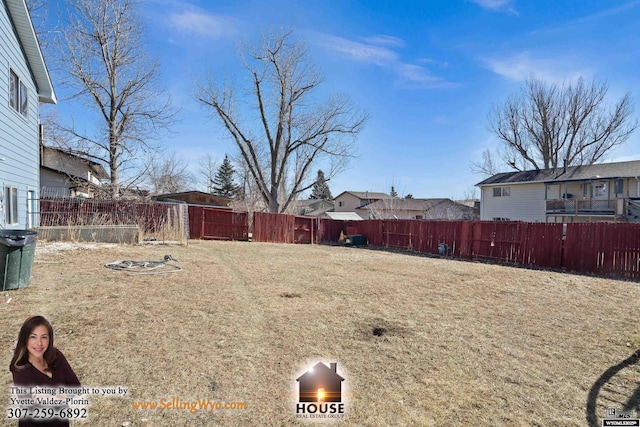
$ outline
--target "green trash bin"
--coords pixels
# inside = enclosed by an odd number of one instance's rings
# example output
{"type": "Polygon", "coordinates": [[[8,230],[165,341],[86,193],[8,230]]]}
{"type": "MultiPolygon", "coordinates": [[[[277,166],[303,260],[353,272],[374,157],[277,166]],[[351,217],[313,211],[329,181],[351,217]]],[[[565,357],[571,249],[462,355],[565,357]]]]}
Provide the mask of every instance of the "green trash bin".
{"type": "Polygon", "coordinates": [[[28,286],[31,278],[33,262],[37,238],[37,232],[25,230],[2,230],[0,233],[0,270],[2,273],[2,291],[23,288],[28,286]]]}

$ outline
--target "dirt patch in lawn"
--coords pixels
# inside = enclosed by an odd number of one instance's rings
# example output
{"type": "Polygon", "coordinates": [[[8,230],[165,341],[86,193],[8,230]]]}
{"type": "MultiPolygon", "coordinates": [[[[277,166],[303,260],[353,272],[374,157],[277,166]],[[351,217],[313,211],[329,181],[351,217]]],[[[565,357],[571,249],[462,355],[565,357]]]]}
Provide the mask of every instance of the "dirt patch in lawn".
{"type": "MultiPolygon", "coordinates": [[[[337,372],[345,378],[346,425],[493,426],[497,425],[586,426],[590,409],[600,426],[606,407],[634,406],[633,396],[639,389],[640,365],[627,360],[639,345],[640,284],[475,263],[337,247],[229,242],[192,242],[187,246],[98,246],[56,250],[38,246],[30,287],[0,295],[0,345],[4,366],[9,366],[10,349],[26,316],[40,313],[53,321],[56,345],[64,352],[85,386],[128,388],[127,397],[91,397],[88,425],[120,425],[127,420],[132,426],[283,425],[305,423],[295,418],[296,378],[314,362],[337,363],[337,372]],[[177,273],[133,276],[103,266],[117,260],[161,260],[169,253],[183,270],[177,273]],[[133,409],[135,402],[172,402],[179,403],[201,399],[229,403],[246,402],[246,409],[205,411],[133,409]]],[[[5,387],[12,383],[6,370],[5,387]]]]}

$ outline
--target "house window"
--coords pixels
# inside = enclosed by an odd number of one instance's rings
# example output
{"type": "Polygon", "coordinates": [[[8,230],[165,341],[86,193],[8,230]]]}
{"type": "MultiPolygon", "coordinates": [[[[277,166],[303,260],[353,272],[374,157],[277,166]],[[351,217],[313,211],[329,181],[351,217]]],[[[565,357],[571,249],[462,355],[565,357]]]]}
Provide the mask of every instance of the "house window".
{"type": "Polygon", "coordinates": [[[18,224],[18,189],[15,187],[6,187],[5,192],[5,201],[6,223],[7,225],[11,225],[18,224]]]}
{"type": "Polygon", "coordinates": [[[28,91],[26,87],[23,82],[19,79],[16,73],[10,70],[9,87],[9,103],[10,107],[16,111],[21,114],[26,118],[28,111],[28,91]]]}
{"type": "Polygon", "coordinates": [[[493,188],[493,197],[503,197],[510,196],[510,187],[497,187],[493,188]]]}
{"type": "Polygon", "coordinates": [[[344,201],[339,201],[338,205],[339,207],[343,207],[344,205],[344,201]]]}
{"type": "Polygon", "coordinates": [[[619,178],[615,180],[615,194],[618,195],[622,195],[623,193],[623,179],[619,178]]]}
{"type": "Polygon", "coordinates": [[[417,220],[421,220],[423,219],[423,215],[416,215],[415,218],[417,220]]]}
{"type": "Polygon", "coordinates": [[[509,218],[499,217],[493,217],[493,221],[510,221],[510,219],[509,218]]]}
{"type": "Polygon", "coordinates": [[[594,190],[594,198],[606,198],[608,195],[607,188],[607,184],[603,182],[600,182],[595,185],[594,190]]]}

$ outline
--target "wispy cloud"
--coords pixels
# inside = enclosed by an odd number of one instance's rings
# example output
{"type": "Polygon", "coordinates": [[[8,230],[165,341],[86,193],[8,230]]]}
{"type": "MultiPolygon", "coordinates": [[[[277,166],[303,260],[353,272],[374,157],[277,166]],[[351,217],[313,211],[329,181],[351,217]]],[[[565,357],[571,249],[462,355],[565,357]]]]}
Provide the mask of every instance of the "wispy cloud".
{"type": "Polygon", "coordinates": [[[394,67],[395,72],[396,72],[405,86],[429,88],[447,88],[456,87],[457,84],[447,81],[439,77],[433,75],[424,67],[417,65],[405,63],[397,63],[394,67]]]}
{"type": "Polygon", "coordinates": [[[580,18],[572,22],[575,24],[586,22],[593,21],[617,15],[635,7],[640,5],[640,0],[635,0],[613,8],[604,10],[591,15],[580,18]]]}
{"type": "Polygon", "coordinates": [[[225,16],[212,14],[198,8],[191,7],[187,10],[171,13],[168,18],[169,23],[178,30],[184,33],[194,34],[200,37],[212,39],[217,39],[237,34],[238,21],[233,18],[225,16]]]}
{"type": "Polygon", "coordinates": [[[321,39],[321,44],[325,47],[345,55],[354,60],[359,62],[370,63],[381,66],[386,66],[395,62],[399,61],[399,55],[390,49],[383,47],[351,41],[340,37],[329,35],[324,35],[321,39]]]}
{"type": "Polygon", "coordinates": [[[440,61],[428,58],[419,58],[417,62],[421,63],[434,65],[439,67],[442,68],[447,68],[449,65],[449,63],[445,61],[440,61]]]}
{"type": "Polygon", "coordinates": [[[339,53],[353,61],[375,65],[393,72],[397,78],[396,83],[404,87],[417,88],[443,88],[457,86],[455,84],[432,74],[429,69],[423,66],[402,61],[400,54],[391,48],[404,46],[404,40],[390,36],[378,36],[362,38],[367,43],[362,43],[331,35],[321,34],[313,38],[325,48],[339,53]]]}
{"type": "Polygon", "coordinates": [[[569,68],[574,62],[565,57],[561,59],[543,58],[534,57],[529,51],[510,56],[494,57],[485,58],[481,60],[487,69],[510,80],[517,81],[525,80],[533,75],[548,81],[560,83],[566,81],[574,81],[581,77],[590,77],[593,73],[588,69],[569,68]]]}
{"type": "Polygon", "coordinates": [[[577,27],[581,25],[618,15],[631,9],[640,6],[640,0],[635,0],[616,7],[604,10],[564,23],[560,26],[539,29],[531,32],[531,34],[551,34],[556,33],[577,27]]]}
{"type": "Polygon", "coordinates": [[[512,0],[471,0],[472,2],[477,4],[481,7],[485,9],[493,10],[498,11],[507,11],[516,15],[518,15],[518,13],[512,5],[512,0]]]}
{"type": "Polygon", "coordinates": [[[364,37],[360,37],[360,41],[361,40],[367,43],[380,46],[397,47],[404,47],[405,43],[402,39],[393,36],[387,35],[375,35],[377,36],[364,37]]]}

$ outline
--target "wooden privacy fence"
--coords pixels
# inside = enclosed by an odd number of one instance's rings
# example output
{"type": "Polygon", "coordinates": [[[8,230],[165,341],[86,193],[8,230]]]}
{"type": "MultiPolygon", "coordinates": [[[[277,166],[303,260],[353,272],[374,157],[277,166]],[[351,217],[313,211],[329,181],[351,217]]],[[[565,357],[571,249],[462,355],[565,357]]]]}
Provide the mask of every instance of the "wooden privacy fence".
{"type": "Polygon", "coordinates": [[[252,240],[258,242],[312,244],[337,242],[341,233],[345,231],[348,226],[358,221],[338,221],[330,219],[324,219],[291,215],[256,212],[253,218],[253,227],[252,240]]]}
{"type": "Polygon", "coordinates": [[[598,223],[576,223],[572,224],[478,221],[375,220],[353,221],[339,221],[279,214],[255,213],[253,241],[283,243],[336,243],[341,231],[347,234],[360,234],[365,236],[370,246],[404,249],[430,254],[445,254],[456,258],[490,260],[537,268],[564,269],[568,271],[635,279],[640,279],[640,224],[598,223]]]}
{"type": "Polygon", "coordinates": [[[189,205],[188,209],[189,215],[189,234],[191,239],[228,240],[233,240],[248,241],[248,212],[234,212],[229,209],[217,208],[194,205],[189,205]]]}
{"type": "Polygon", "coordinates": [[[152,232],[156,231],[165,223],[172,220],[171,216],[178,216],[178,210],[175,204],[135,202],[124,200],[81,199],[68,198],[41,198],[40,203],[40,226],[70,226],[93,225],[140,225],[145,231],[152,232]]]}
{"type": "Polygon", "coordinates": [[[137,225],[146,234],[157,234],[161,233],[168,238],[181,240],[186,237],[186,231],[188,227],[188,219],[186,205],[170,203],[149,203],[124,200],[85,199],[67,198],[40,198],[39,203],[39,223],[41,227],[52,226],[74,227],[79,226],[100,226],[137,225]]]}

